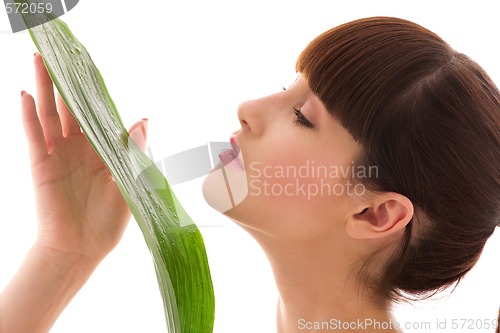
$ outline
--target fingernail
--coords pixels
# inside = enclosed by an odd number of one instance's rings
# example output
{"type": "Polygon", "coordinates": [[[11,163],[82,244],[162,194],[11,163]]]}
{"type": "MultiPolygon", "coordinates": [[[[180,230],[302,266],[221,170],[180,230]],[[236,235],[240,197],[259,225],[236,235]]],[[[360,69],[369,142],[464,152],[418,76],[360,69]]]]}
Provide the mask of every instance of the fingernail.
{"type": "Polygon", "coordinates": [[[37,52],[35,52],[34,54],[34,58],[35,57],[40,54],[37,52]]]}
{"type": "Polygon", "coordinates": [[[21,92],[21,97],[23,97],[24,96],[26,92],[23,90],[21,92]]]}
{"type": "Polygon", "coordinates": [[[148,118],[143,118],[142,120],[142,124],[143,130],[144,128],[147,132],[148,126],[148,118]]]}

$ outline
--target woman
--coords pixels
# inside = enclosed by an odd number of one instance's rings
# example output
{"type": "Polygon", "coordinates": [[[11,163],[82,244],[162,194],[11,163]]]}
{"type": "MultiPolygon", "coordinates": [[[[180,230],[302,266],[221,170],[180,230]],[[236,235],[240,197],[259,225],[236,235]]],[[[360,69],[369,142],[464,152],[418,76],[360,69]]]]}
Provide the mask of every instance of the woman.
{"type": "MultiPolygon", "coordinates": [[[[298,79],[289,89],[268,97],[243,103],[237,112],[242,129],[233,136],[241,148],[248,185],[246,197],[239,204],[225,212],[251,234],[263,248],[269,258],[279,290],[278,327],[279,332],[291,332],[303,323],[322,324],[334,319],[346,323],[354,323],[361,318],[368,318],[389,328],[391,301],[403,298],[417,299],[424,298],[457,282],[472,268],[500,219],[500,94],[493,82],[477,64],[451,48],[435,34],[413,23],[397,19],[380,17],[359,20],[339,26],[317,37],[303,52],[297,62],[298,79]]],[[[205,185],[205,196],[214,207],[220,208],[219,202],[212,200],[221,191],[211,192],[218,178],[208,176],[205,185]]]]}
{"type": "MultiPolygon", "coordinates": [[[[467,57],[453,50],[435,34],[413,23],[395,18],[375,17],[347,23],[324,33],[311,42],[299,57],[296,82],[286,90],[264,98],[243,103],[237,112],[242,128],[231,137],[235,149],[221,153],[225,178],[215,171],[207,177],[203,189],[207,202],[237,222],[257,240],[266,253],[272,266],[279,292],[277,332],[309,331],[380,332],[400,332],[390,313],[391,302],[404,298],[424,298],[459,281],[476,264],[485,243],[499,223],[500,211],[500,93],[484,71],[467,57]]],[[[48,329],[97,264],[119,240],[128,216],[127,211],[108,172],[93,153],[63,103],[56,108],[51,84],[39,56],[35,56],[39,97],[38,116],[32,97],[25,93],[22,98],[24,122],[29,142],[40,223],[39,239],[20,272],[0,298],[0,332],[41,332],[48,329]],[[111,215],[98,206],[105,197],[114,208],[111,215]],[[43,274],[34,292],[23,292],[36,284],[32,277],[43,270],[43,274]],[[29,321],[14,320],[27,310],[34,314],[29,321]],[[66,277],[59,285],[53,284],[61,275],[66,277]]]]}

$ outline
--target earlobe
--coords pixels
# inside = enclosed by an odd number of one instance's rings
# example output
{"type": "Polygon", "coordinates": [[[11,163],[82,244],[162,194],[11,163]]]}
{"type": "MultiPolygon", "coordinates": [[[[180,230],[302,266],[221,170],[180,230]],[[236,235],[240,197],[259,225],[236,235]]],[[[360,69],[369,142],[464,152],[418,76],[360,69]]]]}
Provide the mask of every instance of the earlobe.
{"type": "Polygon", "coordinates": [[[349,218],[346,225],[346,231],[351,238],[358,239],[369,239],[382,238],[393,234],[405,228],[413,216],[413,204],[408,198],[400,194],[392,192],[388,192],[372,197],[371,203],[353,213],[349,218]]]}

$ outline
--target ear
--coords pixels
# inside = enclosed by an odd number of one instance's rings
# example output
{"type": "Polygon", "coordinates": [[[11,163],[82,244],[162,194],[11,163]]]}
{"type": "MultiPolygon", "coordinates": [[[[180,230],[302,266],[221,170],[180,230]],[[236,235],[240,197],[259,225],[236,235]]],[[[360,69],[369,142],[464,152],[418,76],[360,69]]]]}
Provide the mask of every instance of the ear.
{"type": "Polygon", "coordinates": [[[386,192],[381,194],[377,194],[372,197],[370,203],[358,207],[347,220],[346,231],[351,238],[358,239],[371,239],[382,238],[393,234],[405,228],[413,216],[414,208],[412,203],[406,196],[392,192],[386,192]]]}

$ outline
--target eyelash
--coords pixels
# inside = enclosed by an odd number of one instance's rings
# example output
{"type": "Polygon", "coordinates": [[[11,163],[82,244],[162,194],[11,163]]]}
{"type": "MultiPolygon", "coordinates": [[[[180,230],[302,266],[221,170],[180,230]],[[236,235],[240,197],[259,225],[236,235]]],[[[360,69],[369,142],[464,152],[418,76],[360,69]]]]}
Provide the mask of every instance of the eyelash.
{"type": "Polygon", "coordinates": [[[301,110],[297,109],[298,108],[293,107],[294,115],[295,113],[296,118],[294,122],[300,126],[307,128],[314,128],[314,125],[302,114],[301,110]]]}
{"type": "MultiPolygon", "coordinates": [[[[300,126],[307,128],[314,128],[314,125],[302,114],[301,110],[294,107],[292,108],[296,117],[295,121],[293,122],[300,126]]],[[[283,91],[286,91],[287,90],[284,86],[282,87],[283,91]]]]}

